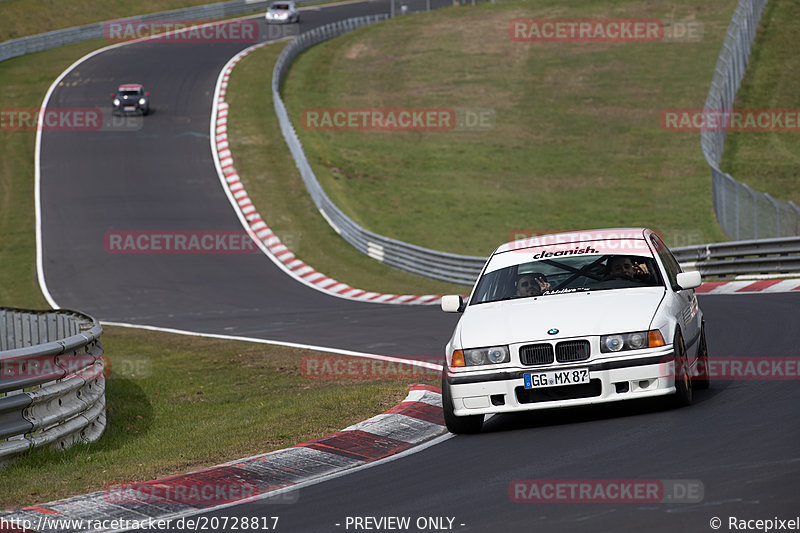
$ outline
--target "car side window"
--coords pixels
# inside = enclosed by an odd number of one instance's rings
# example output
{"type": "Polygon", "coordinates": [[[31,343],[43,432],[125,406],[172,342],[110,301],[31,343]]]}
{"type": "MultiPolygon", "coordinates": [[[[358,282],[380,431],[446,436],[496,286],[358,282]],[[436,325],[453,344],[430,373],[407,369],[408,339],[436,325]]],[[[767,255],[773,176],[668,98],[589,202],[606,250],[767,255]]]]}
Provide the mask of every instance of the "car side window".
{"type": "Polygon", "coordinates": [[[682,272],[680,265],[666,246],[657,235],[651,234],[650,239],[666,271],[670,286],[674,288],[677,286],[677,274],[682,272]]]}

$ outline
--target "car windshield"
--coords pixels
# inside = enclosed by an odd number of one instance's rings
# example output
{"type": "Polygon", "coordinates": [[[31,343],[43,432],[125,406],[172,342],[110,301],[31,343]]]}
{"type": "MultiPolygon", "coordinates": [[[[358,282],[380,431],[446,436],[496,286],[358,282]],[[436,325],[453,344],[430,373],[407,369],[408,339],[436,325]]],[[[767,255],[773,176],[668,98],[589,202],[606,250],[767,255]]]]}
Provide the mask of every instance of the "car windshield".
{"type": "Polygon", "coordinates": [[[120,90],[118,94],[118,96],[123,97],[133,97],[141,95],[141,91],[139,90],[120,90]]]}
{"type": "Polygon", "coordinates": [[[290,7],[286,4],[276,4],[271,7],[275,10],[288,10],[289,8],[290,7]]]}
{"type": "Polygon", "coordinates": [[[544,296],[576,292],[661,286],[662,280],[653,258],[648,256],[609,254],[593,254],[542,259],[516,264],[491,271],[482,276],[470,301],[470,305],[511,299],[544,296]]]}

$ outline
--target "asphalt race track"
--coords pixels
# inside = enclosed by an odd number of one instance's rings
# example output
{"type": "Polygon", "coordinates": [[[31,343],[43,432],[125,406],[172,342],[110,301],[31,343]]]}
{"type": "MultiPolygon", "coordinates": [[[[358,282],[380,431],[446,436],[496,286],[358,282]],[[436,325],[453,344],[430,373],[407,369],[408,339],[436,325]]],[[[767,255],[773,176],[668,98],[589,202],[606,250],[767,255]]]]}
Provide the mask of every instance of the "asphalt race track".
{"type": "MultiPolygon", "coordinates": [[[[726,526],[731,515],[740,519],[796,518],[800,488],[798,403],[799,397],[796,381],[728,381],[715,383],[706,391],[695,391],[695,403],[686,409],[666,409],[657,401],[552,412],[497,416],[485,424],[483,434],[455,438],[411,456],[299,490],[297,505],[251,504],[206,514],[219,517],[238,515],[280,517],[280,531],[323,532],[344,531],[347,517],[410,516],[414,519],[431,516],[455,518],[453,531],[498,532],[598,532],[621,531],[698,532],[711,531],[710,520],[717,516],[726,526]],[[546,480],[691,480],[702,485],[703,498],[698,503],[512,503],[508,489],[513,480],[546,480]]],[[[708,339],[712,357],[797,356],[797,294],[768,296],[720,296],[701,299],[708,321],[708,339]]]]}
{"type": "MultiPolygon", "coordinates": [[[[456,318],[439,312],[435,306],[419,307],[367,304],[330,297],[290,279],[263,254],[111,254],[106,251],[104,239],[108,231],[244,231],[224,194],[215,170],[208,138],[212,95],[219,71],[234,54],[252,44],[186,44],[150,42],[119,47],[90,58],[72,71],[52,94],[49,108],[111,107],[109,94],[121,83],[142,83],[151,94],[153,111],[141,123],[141,128],[74,132],[44,131],[41,152],[41,200],[44,274],[50,294],[61,308],[77,308],[104,321],[140,324],[195,331],[296,342],[381,354],[439,357],[456,318]]],[[[302,31],[343,18],[389,11],[387,2],[343,6],[302,13],[302,31]]],[[[264,78],[265,91],[269,90],[271,71],[264,78]]]]}
{"type": "MultiPolygon", "coordinates": [[[[208,139],[212,92],[221,67],[246,44],[174,44],[142,43],[111,49],[80,64],[52,94],[51,107],[89,107],[109,105],[109,94],[121,82],[141,82],[152,94],[154,110],[137,131],[44,132],[41,155],[41,199],[44,272],[49,292],[60,307],[80,309],[102,320],[286,341],[399,356],[439,356],[457,317],[441,313],[435,306],[409,307],[353,302],[325,295],[290,279],[262,254],[166,255],[107,254],[104,234],[112,230],[237,231],[243,229],[223,192],[215,171],[208,139]]],[[[347,517],[411,516],[411,531],[434,531],[414,526],[419,517],[449,517],[454,531],[562,532],[567,531],[713,531],[708,522],[718,516],[728,532],[728,516],[744,519],[794,519],[800,512],[800,398],[796,380],[718,381],[707,391],[695,392],[695,405],[675,411],[653,402],[491,418],[481,435],[455,437],[421,452],[299,490],[297,504],[248,504],[212,512],[206,516],[278,516],[281,532],[356,531],[345,526],[347,517]],[[523,480],[689,480],[703,486],[702,500],[694,503],[515,503],[508,494],[512,481],[523,480]]],[[[798,357],[798,294],[765,294],[701,297],[711,356],[798,357]]],[[[303,12],[303,30],[341,18],[388,11],[387,2],[368,2],[303,12]]]]}

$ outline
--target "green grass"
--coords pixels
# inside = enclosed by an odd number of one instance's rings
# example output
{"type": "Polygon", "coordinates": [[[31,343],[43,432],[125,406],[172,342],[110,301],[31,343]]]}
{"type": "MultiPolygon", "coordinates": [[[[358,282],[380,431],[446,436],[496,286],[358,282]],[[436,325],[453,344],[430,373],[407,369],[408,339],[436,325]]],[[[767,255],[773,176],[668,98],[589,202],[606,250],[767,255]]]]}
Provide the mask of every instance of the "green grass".
{"type": "MultiPolygon", "coordinates": [[[[800,30],[800,5],[796,2],[769,2],[761,18],[761,25],[742,86],[737,94],[735,109],[793,109],[796,116],[800,105],[800,58],[797,52],[797,35],[800,30]]],[[[740,182],[745,183],[759,191],[768,193],[776,198],[800,203],[800,180],[797,175],[800,164],[800,131],[788,132],[734,132],[728,134],[721,167],[740,182]]]]}
{"type": "MultiPolygon", "coordinates": [[[[416,376],[412,379],[372,381],[342,381],[304,378],[300,374],[301,359],[314,353],[265,345],[190,337],[108,327],[102,337],[106,355],[111,359],[112,375],[107,382],[108,428],[99,442],[59,452],[39,448],[20,458],[12,467],[0,471],[0,508],[35,504],[104,488],[108,483],[141,480],[180,473],[289,446],[299,442],[320,437],[370,417],[394,405],[406,395],[410,381],[437,382],[435,376],[416,376]],[[146,376],[133,376],[125,370],[137,362],[145,364],[146,376]]],[[[0,232],[3,236],[0,252],[0,306],[31,308],[48,308],[36,282],[34,215],[34,132],[0,129],[0,232]]],[[[50,83],[77,58],[106,43],[94,40],[0,62],[0,106],[4,108],[38,108],[50,83]]]]}
{"type": "MultiPolygon", "coordinates": [[[[304,357],[319,358],[320,353],[244,342],[234,342],[120,328],[108,327],[102,338],[106,353],[111,361],[111,374],[106,381],[108,426],[102,438],[94,444],[76,446],[60,453],[38,448],[19,459],[12,468],[0,471],[0,509],[32,504],[103,489],[108,485],[153,479],[287,447],[326,435],[389,409],[405,397],[410,379],[356,380],[305,377],[301,371],[304,357]]],[[[435,383],[437,376],[427,373],[414,376],[413,381],[435,383]]]]}
{"type": "MultiPolygon", "coordinates": [[[[0,251],[0,305],[27,308],[48,308],[47,304],[40,292],[36,281],[35,256],[34,165],[35,131],[16,131],[3,127],[0,131],[0,232],[2,239],[0,251]]],[[[49,86],[63,71],[79,57],[103,45],[103,41],[95,40],[62,47],[46,52],[29,55],[0,62],[0,109],[18,108],[38,109],[49,86]]]]}
{"type": "Polygon", "coordinates": [[[0,4],[0,42],[25,36],[37,34],[59,29],[133,16],[213,3],[213,0],[140,0],[133,2],[125,0],[4,0],[0,4]]]}
{"type": "Polygon", "coordinates": [[[712,211],[710,174],[699,147],[699,135],[663,131],[659,121],[661,109],[702,107],[725,32],[735,5],[734,0],[702,4],[686,0],[671,3],[668,9],[661,4],[616,0],[593,2],[551,0],[532,3],[484,4],[443,9],[429,14],[407,16],[357,31],[306,51],[292,67],[282,91],[312,166],[329,195],[349,216],[372,231],[431,248],[482,256],[517,232],[646,225],[661,231],[672,246],[723,240],[712,211]],[[694,19],[704,25],[702,42],[660,43],[520,43],[508,39],[508,21],[520,17],[590,18],[603,17],[694,19]],[[495,126],[487,130],[431,132],[311,131],[300,128],[302,110],[317,107],[403,107],[494,108],[495,126]]]}
{"type": "Polygon", "coordinates": [[[313,204],[279,129],[271,98],[270,83],[273,66],[284,44],[274,44],[266,47],[244,58],[233,71],[226,98],[231,105],[228,126],[232,152],[235,158],[237,170],[251,198],[270,227],[298,257],[321,272],[360,289],[399,294],[438,294],[464,291],[463,287],[427,279],[398,271],[361,254],[334,232],[313,204]]]}

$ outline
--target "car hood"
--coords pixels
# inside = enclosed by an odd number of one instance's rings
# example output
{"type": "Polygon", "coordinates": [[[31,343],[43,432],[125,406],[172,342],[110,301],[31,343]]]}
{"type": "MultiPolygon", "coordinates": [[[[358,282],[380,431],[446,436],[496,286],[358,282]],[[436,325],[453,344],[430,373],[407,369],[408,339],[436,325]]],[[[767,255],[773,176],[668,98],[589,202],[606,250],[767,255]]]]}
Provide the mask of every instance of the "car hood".
{"type": "Polygon", "coordinates": [[[467,307],[457,327],[456,336],[463,348],[481,347],[529,342],[543,339],[550,340],[636,331],[648,330],[664,294],[664,288],[652,287],[587,292],[529,298],[473,305],[467,307]],[[550,329],[557,329],[558,333],[552,336],[547,333],[550,329]]]}

